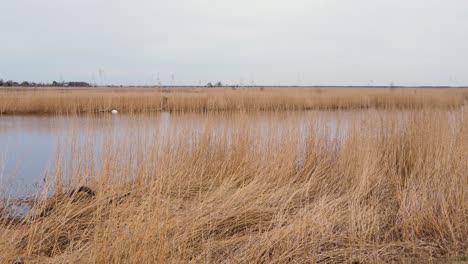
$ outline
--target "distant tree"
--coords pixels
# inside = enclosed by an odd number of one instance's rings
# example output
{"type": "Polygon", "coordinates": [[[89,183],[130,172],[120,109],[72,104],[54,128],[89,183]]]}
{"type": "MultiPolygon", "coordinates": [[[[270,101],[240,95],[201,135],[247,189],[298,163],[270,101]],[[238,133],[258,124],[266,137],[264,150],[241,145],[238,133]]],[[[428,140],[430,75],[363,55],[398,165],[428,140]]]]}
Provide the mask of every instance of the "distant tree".
{"type": "Polygon", "coordinates": [[[52,84],[54,86],[58,86],[59,84],[55,81],[53,81],[52,84]]]}
{"type": "Polygon", "coordinates": [[[90,87],[90,84],[86,82],[70,82],[69,81],[68,86],[73,87],[90,87]]]}
{"type": "Polygon", "coordinates": [[[21,84],[21,86],[25,87],[30,86],[29,82],[25,81],[24,80],[21,84]]]}
{"type": "Polygon", "coordinates": [[[213,84],[210,82],[208,82],[206,86],[209,87],[213,87],[213,84]]]}
{"type": "Polygon", "coordinates": [[[5,82],[4,86],[10,87],[14,86],[14,82],[11,80],[9,80],[5,82]]]}
{"type": "Polygon", "coordinates": [[[4,84],[4,83],[3,79],[0,79],[0,86],[3,86],[4,84]]]}
{"type": "Polygon", "coordinates": [[[218,87],[222,87],[222,85],[223,87],[222,82],[218,81],[219,82],[216,82],[215,86],[218,87]]]}

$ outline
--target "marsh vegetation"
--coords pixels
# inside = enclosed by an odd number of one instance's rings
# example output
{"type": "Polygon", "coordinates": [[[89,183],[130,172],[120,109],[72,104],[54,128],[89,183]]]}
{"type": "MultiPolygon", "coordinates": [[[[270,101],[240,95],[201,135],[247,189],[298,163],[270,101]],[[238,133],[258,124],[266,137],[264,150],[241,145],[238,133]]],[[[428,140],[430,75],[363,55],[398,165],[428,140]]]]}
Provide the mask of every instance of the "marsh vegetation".
{"type": "Polygon", "coordinates": [[[109,112],[115,108],[122,113],[187,112],[233,112],[309,110],[345,110],[368,109],[412,109],[425,107],[442,108],[456,108],[464,105],[468,98],[468,90],[461,88],[421,89],[415,88],[289,88],[238,88],[234,90],[227,88],[116,88],[88,88],[74,89],[70,88],[59,89],[52,88],[22,89],[10,89],[0,90],[0,114],[80,114],[109,112]]]}
{"type": "MultiPolygon", "coordinates": [[[[251,91],[215,89],[168,92],[158,91],[76,91],[63,93],[55,90],[39,93],[28,91],[2,92],[1,104],[3,114],[38,113],[79,115],[112,109],[128,114],[124,128],[106,130],[97,137],[90,132],[76,138],[73,133],[60,144],[55,161],[44,182],[33,195],[32,209],[21,219],[9,217],[4,206],[0,226],[0,261],[9,263],[20,256],[30,263],[178,263],[214,263],[223,262],[246,263],[350,263],[423,262],[443,260],[466,254],[468,247],[468,121],[465,102],[467,94],[464,90],[365,90],[361,93],[322,89],[319,93],[312,89],[296,93],[280,89],[251,91]],[[202,112],[204,122],[176,122],[162,129],[148,129],[148,119],[142,118],[142,112],[168,111],[182,116],[190,116],[189,112],[202,112]],[[78,186],[89,186],[95,196],[70,192],[78,186]],[[305,119],[302,112],[312,109],[326,109],[334,112],[311,111],[305,119]],[[337,113],[332,124],[324,113],[337,113]],[[164,97],[168,98],[164,108],[158,102],[164,97]]],[[[115,116],[101,121],[114,128],[115,116]]],[[[76,128],[89,131],[92,125],[76,128]]]]}

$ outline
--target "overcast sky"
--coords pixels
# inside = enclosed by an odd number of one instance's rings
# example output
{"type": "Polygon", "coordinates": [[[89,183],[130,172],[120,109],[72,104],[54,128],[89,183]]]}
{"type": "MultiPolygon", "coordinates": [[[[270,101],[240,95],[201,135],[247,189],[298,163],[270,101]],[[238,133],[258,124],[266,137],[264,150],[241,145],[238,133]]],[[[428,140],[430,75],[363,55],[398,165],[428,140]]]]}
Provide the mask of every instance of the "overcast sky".
{"type": "Polygon", "coordinates": [[[158,80],[163,84],[205,84],[209,81],[221,81],[226,84],[329,85],[387,85],[392,81],[397,85],[468,85],[468,1],[464,0],[232,0],[178,0],[166,1],[143,0],[0,0],[0,78],[21,81],[86,81],[101,84],[157,84],[158,80]]]}

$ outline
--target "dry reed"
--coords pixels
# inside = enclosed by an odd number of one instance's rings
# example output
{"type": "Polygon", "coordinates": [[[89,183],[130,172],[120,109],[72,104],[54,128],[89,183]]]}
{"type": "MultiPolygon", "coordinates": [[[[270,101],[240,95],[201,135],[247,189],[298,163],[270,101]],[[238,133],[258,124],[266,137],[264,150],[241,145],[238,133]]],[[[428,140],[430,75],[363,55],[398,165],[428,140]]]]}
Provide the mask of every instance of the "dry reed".
{"type": "Polygon", "coordinates": [[[35,212],[48,208],[48,216],[38,217],[32,213],[21,223],[12,223],[7,220],[0,224],[0,262],[7,263],[20,255],[29,263],[237,263],[364,263],[448,261],[455,256],[466,254],[468,248],[468,117],[465,112],[451,112],[425,109],[408,111],[403,114],[395,111],[365,113],[364,118],[347,120],[346,133],[341,133],[340,127],[324,127],[317,116],[310,119],[305,130],[293,121],[287,128],[269,126],[267,130],[251,125],[256,121],[247,115],[239,117],[224,115],[232,125],[231,129],[212,132],[209,121],[203,133],[195,135],[188,129],[180,136],[170,133],[161,141],[158,133],[144,135],[129,128],[127,142],[114,142],[112,133],[105,137],[103,151],[98,157],[100,165],[96,167],[93,149],[78,147],[75,141],[71,146],[74,152],[70,161],[59,160],[46,189],[53,190],[55,195],[37,204],[35,212]],[[72,186],[87,184],[97,192],[94,198],[73,199],[63,194],[68,184],[72,186]],[[71,176],[63,176],[65,163],[71,171],[71,176]]]}
{"type": "Polygon", "coordinates": [[[460,88],[456,89],[443,88],[438,89],[394,88],[390,89],[380,88],[376,89],[364,88],[269,88],[265,89],[251,88],[241,88],[234,90],[226,88],[159,89],[151,88],[127,88],[57,89],[6,89],[0,90],[0,114],[74,114],[108,112],[114,109],[128,113],[157,112],[163,111],[178,112],[208,112],[231,111],[274,111],[297,110],[333,110],[366,109],[370,108],[379,109],[385,108],[408,109],[427,107],[435,107],[456,108],[462,106],[468,99],[468,90],[460,88]]]}

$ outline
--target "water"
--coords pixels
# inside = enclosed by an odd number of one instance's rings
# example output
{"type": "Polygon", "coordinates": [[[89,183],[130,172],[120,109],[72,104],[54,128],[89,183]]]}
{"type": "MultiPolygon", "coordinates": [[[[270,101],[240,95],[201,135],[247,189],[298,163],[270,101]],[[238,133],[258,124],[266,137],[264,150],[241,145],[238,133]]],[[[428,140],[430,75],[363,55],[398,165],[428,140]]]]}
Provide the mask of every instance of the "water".
{"type": "MultiPolygon", "coordinates": [[[[122,141],[147,135],[157,134],[157,138],[161,140],[172,140],[167,138],[187,137],[187,144],[190,144],[189,140],[209,129],[214,134],[235,128],[232,120],[250,119],[254,122],[246,122],[251,126],[255,126],[266,134],[275,127],[287,129],[295,126],[298,122],[302,124],[301,129],[305,129],[304,125],[308,123],[314,114],[297,112],[285,114],[235,114],[223,115],[177,114],[161,113],[163,114],[133,116],[127,115],[77,116],[0,116],[0,173],[2,185],[2,196],[20,196],[33,191],[46,175],[52,171],[57,158],[67,161],[69,153],[63,151],[73,139],[79,139],[80,144],[85,144],[86,139],[93,139],[93,147],[98,154],[102,146],[101,142],[111,134],[116,141],[122,141]],[[190,134],[189,138],[185,135],[188,130],[190,134]]],[[[337,115],[322,114],[330,125],[336,126],[337,115]]]]}
{"type": "MultiPolygon", "coordinates": [[[[183,142],[188,149],[192,146],[190,141],[208,131],[212,136],[225,135],[235,131],[258,131],[267,138],[271,139],[270,135],[274,134],[273,138],[292,131],[297,135],[298,146],[303,145],[304,138],[310,134],[313,129],[315,133],[321,133],[331,139],[345,135],[351,122],[359,121],[374,125],[387,113],[380,111],[371,110],[367,111],[333,112],[324,112],[314,111],[306,112],[213,114],[208,115],[198,114],[175,114],[165,113],[149,115],[114,115],[108,114],[97,116],[0,116],[0,197],[18,197],[30,194],[39,187],[45,176],[53,171],[55,163],[66,163],[70,158],[71,148],[91,148],[97,156],[91,158],[99,167],[99,154],[107,141],[111,140],[118,142],[131,142],[141,140],[156,140],[163,142],[174,141],[183,142]],[[70,144],[75,141],[75,145],[70,144]]],[[[404,119],[405,113],[400,111],[399,115],[404,119]]],[[[272,142],[263,142],[268,145],[272,142]]]]}

